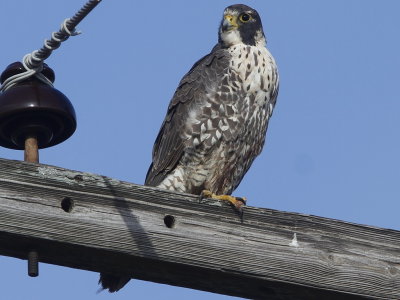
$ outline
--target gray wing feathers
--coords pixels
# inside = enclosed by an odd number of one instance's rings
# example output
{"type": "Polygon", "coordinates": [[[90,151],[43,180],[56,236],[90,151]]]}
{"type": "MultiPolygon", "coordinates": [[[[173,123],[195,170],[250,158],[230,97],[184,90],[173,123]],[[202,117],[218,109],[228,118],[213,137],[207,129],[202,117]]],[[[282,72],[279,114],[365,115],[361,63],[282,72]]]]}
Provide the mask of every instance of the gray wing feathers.
{"type": "Polygon", "coordinates": [[[183,78],[180,83],[169,105],[167,113],[155,142],[153,149],[152,161],[145,180],[145,185],[156,186],[162,182],[165,178],[175,167],[184,153],[188,136],[185,137],[186,123],[191,109],[195,108],[202,104],[210,87],[215,86],[219,76],[227,66],[228,60],[226,52],[215,48],[211,53],[199,60],[183,78]]]}

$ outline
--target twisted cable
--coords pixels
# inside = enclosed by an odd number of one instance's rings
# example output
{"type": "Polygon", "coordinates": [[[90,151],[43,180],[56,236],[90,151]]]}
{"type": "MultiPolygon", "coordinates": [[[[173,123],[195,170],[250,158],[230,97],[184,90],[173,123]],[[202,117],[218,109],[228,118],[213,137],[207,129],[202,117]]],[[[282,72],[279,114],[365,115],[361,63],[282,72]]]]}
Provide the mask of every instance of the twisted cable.
{"type": "Polygon", "coordinates": [[[102,0],[89,0],[75,15],[70,18],[65,19],[61,26],[60,30],[51,34],[51,39],[45,40],[42,48],[24,56],[22,60],[22,63],[26,71],[22,73],[12,76],[6,80],[5,80],[0,89],[0,92],[3,92],[22,81],[34,76],[46,84],[53,86],[50,80],[40,73],[43,68],[43,62],[50,56],[53,51],[60,47],[61,43],[67,40],[70,36],[74,36],[80,34],[75,28],[102,0]]]}

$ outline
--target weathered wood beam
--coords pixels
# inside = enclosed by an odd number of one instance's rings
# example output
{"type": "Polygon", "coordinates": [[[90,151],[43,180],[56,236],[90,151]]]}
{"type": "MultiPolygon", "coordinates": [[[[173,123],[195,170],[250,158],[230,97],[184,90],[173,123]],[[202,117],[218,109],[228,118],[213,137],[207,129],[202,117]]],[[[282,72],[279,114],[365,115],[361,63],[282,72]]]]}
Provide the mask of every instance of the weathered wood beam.
{"type": "Polygon", "coordinates": [[[86,270],[126,274],[135,278],[254,299],[400,299],[400,232],[313,216],[252,207],[245,207],[242,221],[229,205],[213,200],[199,202],[197,197],[133,184],[97,175],[48,166],[0,159],[0,254],[25,259],[31,249],[37,250],[42,262],[86,270]]]}

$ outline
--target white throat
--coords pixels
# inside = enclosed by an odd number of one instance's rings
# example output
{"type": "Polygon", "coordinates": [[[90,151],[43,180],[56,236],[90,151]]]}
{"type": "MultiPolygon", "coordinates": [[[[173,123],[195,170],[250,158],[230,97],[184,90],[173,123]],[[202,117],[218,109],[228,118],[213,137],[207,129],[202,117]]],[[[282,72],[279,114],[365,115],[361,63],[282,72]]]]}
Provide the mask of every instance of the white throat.
{"type": "MultiPolygon", "coordinates": [[[[229,47],[239,44],[243,44],[240,34],[238,30],[232,30],[224,32],[221,29],[220,34],[220,36],[224,46],[229,47]]],[[[255,42],[257,47],[266,47],[266,40],[261,30],[258,30],[256,34],[255,42]]]]}
{"type": "Polygon", "coordinates": [[[220,36],[222,41],[224,45],[228,47],[238,44],[242,43],[242,40],[240,34],[238,30],[232,30],[224,32],[223,33],[221,29],[220,36]]]}

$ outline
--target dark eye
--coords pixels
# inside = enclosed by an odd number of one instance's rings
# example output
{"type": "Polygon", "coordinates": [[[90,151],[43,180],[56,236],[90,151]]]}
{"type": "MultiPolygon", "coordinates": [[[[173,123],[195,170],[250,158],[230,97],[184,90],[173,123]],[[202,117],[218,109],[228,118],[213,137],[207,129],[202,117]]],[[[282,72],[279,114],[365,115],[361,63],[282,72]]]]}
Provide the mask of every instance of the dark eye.
{"type": "Polygon", "coordinates": [[[244,23],[248,22],[251,18],[251,16],[249,14],[245,13],[244,13],[240,15],[240,21],[244,23]]]}

